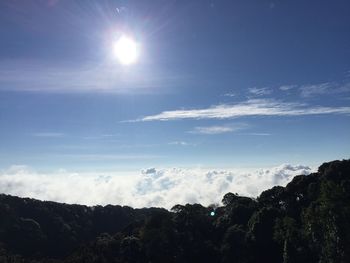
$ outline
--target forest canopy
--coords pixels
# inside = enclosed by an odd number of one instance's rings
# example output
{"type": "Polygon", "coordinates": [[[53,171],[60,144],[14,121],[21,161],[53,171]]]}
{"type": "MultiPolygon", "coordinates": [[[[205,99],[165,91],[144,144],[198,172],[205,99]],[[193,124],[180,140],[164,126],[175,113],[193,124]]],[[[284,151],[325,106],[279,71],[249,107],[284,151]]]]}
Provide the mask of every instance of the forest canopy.
{"type": "Polygon", "coordinates": [[[130,262],[245,262],[350,262],[350,160],[323,163],[315,174],[296,176],[286,187],[276,186],[261,193],[256,199],[229,193],[223,196],[222,205],[205,207],[199,204],[176,205],[170,211],[160,208],[152,208],[134,209],[130,207],[114,205],[88,207],[83,205],[71,205],[11,196],[0,194],[0,262],[130,262]]]}

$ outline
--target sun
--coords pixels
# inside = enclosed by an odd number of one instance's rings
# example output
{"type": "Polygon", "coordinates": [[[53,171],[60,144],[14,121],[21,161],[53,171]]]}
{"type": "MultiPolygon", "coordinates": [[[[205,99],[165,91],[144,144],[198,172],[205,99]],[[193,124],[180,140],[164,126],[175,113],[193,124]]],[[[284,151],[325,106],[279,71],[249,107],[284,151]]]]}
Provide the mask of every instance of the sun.
{"type": "Polygon", "coordinates": [[[134,63],[138,61],[137,60],[139,56],[139,47],[138,43],[131,38],[127,36],[123,35],[115,42],[113,48],[113,52],[114,54],[121,64],[125,65],[129,65],[134,63]]]}

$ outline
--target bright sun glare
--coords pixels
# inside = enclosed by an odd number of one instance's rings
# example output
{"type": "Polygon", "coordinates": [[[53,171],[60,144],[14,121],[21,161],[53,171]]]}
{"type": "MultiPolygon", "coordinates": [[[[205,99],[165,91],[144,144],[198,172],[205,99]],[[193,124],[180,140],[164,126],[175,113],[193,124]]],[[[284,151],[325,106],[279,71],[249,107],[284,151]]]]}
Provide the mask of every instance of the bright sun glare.
{"type": "Polygon", "coordinates": [[[138,45],[132,38],[125,36],[121,36],[115,43],[113,49],[113,51],[115,55],[121,64],[125,65],[129,65],[134,63],[137,61],[139,54],[138,45]]]}

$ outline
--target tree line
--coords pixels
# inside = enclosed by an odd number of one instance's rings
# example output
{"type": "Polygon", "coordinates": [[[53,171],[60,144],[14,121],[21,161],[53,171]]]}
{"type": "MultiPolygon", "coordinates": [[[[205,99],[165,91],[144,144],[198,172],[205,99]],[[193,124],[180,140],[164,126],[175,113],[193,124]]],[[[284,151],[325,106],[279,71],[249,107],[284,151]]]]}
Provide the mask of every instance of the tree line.
{"type": "Polygon", "coordinates": [[[177,263],[196,262],[227,263],[281,262],[285,263],[298,262],[314,262],[329,263],[350,262],[350,160],[323,163],[315,174],[296,176],[286,187],[276,186],[263,192],[256,199],[228,193],[222,198],[222,206],[213,206],[205,207],[199,204],[176,205],[170,211],[159,208],[134,209],[130,207],[115,206],[111,205],[90,207],[81,205],[70,205],[17,197],[0,194],[0,262],[10,263],[25,262],[57,262],[74,263],[78,262],[95,263],[99,262],[132,263],[177,263]]]}

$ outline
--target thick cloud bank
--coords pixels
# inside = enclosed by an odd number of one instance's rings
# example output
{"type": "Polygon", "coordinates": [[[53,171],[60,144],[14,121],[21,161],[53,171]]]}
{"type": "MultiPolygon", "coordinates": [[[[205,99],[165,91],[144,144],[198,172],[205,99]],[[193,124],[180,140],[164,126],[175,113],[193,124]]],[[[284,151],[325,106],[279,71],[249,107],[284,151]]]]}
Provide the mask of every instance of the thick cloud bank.
{"type": "Polygon", "coordinates": [[[35,172],[24,166],[14,166],[0,173],[0,192],[13,195],[69,203],[76,203],[90,205],[100,205],[113,204],[128,205],[134,207],[148,207],[153,206],[170,208],[175,204],[198,203],[205,205],[220,203],[224,193],[231,192],[249,196],[256,197],[263,191],[275,185],[286,185],[295,175],[312,173],[310,167],[299,165],[284,165],[267,169],[261,169],[251,172],[220,170],[206,171],[199,169],[180,169],[176,168],[159,170],[152,168],[144,170],[138,175],[133,176],[105,175],[96,174],[96,175],[87,174],[69,173],[65,171],[49,174],[43,174],[35,172]]]}

